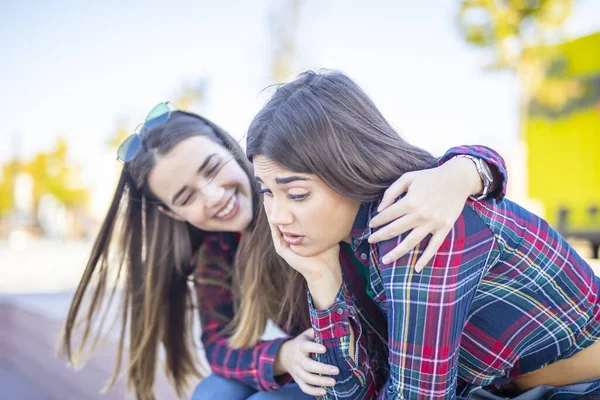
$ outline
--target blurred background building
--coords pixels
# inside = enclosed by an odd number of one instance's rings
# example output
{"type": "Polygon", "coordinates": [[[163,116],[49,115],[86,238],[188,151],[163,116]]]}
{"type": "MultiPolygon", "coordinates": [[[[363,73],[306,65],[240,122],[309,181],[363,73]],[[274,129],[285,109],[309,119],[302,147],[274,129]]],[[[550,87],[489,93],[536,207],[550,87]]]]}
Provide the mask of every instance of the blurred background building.
{"type": "MultiPolygon", "coordinates": [[[[76,2],[72,0],[15,2],[0,1],[0,139],[0,318],[0,388],[15,388],[8,398],[57,398],[56,382],[75,391],[79,381],[53,355],[54,336],[84,267],[92,241],[110,201],[122,165],[116,161],[116,148],[137,126],[156,103],[166,100],[210,118],[242,142],[249,122],[269,96],[268,85],[288,80],[305,69],[334,68],[346,72],[370,94],[382,111],[404,137],[438,155],[456,144],[485,144],[501,152],[509,166],[509,197],[544,217],[570,239],[600,274],[597,256],[600,234],[600,5],[597,0],[439,0],[434,2],[313,0],[191,1],[76,2]],[[24,394],[18,381],[38,391],[24,394]]],[[[73,398],[95,398],[102,382],[93,384],[73,398]]],[[[90,380],[107,374],[87,372],[90,380]]],[[[96,364],[97,371],[109,370],[96,364]]]]}

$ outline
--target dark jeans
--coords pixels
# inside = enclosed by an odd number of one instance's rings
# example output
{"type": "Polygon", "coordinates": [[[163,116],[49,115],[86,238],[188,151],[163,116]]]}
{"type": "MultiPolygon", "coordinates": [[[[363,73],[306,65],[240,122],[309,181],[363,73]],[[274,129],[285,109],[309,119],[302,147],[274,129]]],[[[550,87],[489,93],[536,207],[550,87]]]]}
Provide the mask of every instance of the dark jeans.
{"type": "Polygon", "coordinates": [[[502,400],[510,398],[516,400],[600,400],[600,379],[596,379],[580,383],[558,387],[544,385],[536,387],[515,397],[504,397],[490,393],[482,389],[476,389],[462,398],[476,400],[502,400]]]}
{"type": "Polygon", "coordinates": [[[196,388],[192,396],[192,400],[284,400],[314,400],[315,398],[302,392],[298,385],[293,383],[285,385],[279,390],[272,392],[260,392],[238,381],[230,380],[218,375],[212,374],[204,379],[196,388]]]}

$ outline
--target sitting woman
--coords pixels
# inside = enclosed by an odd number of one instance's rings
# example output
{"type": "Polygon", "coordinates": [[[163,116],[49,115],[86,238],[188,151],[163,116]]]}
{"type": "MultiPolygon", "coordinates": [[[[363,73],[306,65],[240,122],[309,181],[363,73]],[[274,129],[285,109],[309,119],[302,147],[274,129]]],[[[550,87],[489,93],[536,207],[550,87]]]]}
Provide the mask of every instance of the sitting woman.
{"type": "MultiPolygon", "coordinates": [[[[307,280],[311,320],[317,340],[329,349],[316,359],[341,367],[336,386],[327,388],[326,398],[368,398],[435,399],[473,396],[485,386],[488,391],[512,389],[516,394],[546,384],[526,394],[524,398],[543,398],[543,390],[554,399],[567,392],[572,396],[600,393],[600,280],[582,258],[545,221],[512,202],[504,199],[470,199],[432,260],[419,274],[413,267],[429,243],[440,238],[430,236],[401,258],[390,263],[383,255],[418,230],[376,243],[377,236],[390,236],[386,226],[375,231],[371,226],[384,191],[397,176],[433,167],[439,161],[424,150],[406,142],[392,128],[365,93],[343,73],[306,73],[291,83],[281,86],[252,122],[247,136],[247,153],[264,197],[264,206],[277,252],[307,280]],[[343,280],[348,262],[363,274],[366,285],[360,290],[343,280]],[[380,311],[388,327],[382,326],[376,313],[380,311]],[[369,305],[370,299],[376,304],[376,312],[369,305]]],[[[258,296],[261,288],[257,287],[246,296],[258,296]]],[[[472,163],[478,160],[462,157],[461,162],[472,163]]],[[[483,175],[487,175],[484,164],[478,166],[483,175]]],[[[483,398],[496,398],[486,391],[483,398]]]]}

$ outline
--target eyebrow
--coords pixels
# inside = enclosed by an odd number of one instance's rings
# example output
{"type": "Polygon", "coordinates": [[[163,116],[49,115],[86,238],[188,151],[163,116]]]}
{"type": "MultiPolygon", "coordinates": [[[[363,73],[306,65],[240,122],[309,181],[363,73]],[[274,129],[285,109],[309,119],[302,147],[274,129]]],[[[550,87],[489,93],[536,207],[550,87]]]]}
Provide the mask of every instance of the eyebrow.
{"type": "MultiPolygon", "coordinates": [[[[212,158],[218,154],[214,153],[206,157],[204,161],[200,166],[197,171],[197,174],[201,173],[204,168],[206,168],[206,167],[212,158]]],[[[171,204],[174,205],[177,199],[184,193],[188,186],[184,186],[174,195],[172,199],[171,204]]]]}
{"type": "MultiPolygon", "coordinates": [[[[296,181],[310,181],[310,179],[305,177],[297,176],[290,176],[288,177],[280,178],[276,178],[275,181],[278,184],[287,184],[296,181]]],[[[255,180],[260,183],[264,183],[260,177],[256,176],[255,175],[255,180]]]]}

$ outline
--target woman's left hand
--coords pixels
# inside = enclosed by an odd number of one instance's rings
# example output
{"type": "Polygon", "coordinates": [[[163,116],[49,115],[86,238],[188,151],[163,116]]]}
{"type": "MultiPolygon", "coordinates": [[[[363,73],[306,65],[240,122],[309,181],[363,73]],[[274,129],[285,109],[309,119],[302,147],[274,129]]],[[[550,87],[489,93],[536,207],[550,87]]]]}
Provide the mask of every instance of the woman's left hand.
{"type": "Polygon", "coordinates": [[[337,244],[321,253],[307,257],[296,254],[288,243],[284,240],[280,230],[274,224],[269,223],[271,234],[275,249],[278,255],[282,257],[290,266],[303,275],[307,282],[320,280],[331,275],[341,275],[341,268],[339,262],[339,254],[340,248],[337,244]]]}
{"type": "Polygon", "coordinates": [[[387,189],[378,209],[380,213],[371,220],[370,227],[375,228],[388,224],[369,237],[369,242],[374,243],[397,237],[406,232],[411,231],[400,244],[384,256],[383,262],[387,264],[394,262],[411,250],[428,235],[432,235],[428,245],[415,265],[415,271],[420,272],[436,253],[461,213],[468,197],[482,190],[481,180],[472,161],[465,158],[456,158],[436,168],[406,173],[387,189]],[[408,192],[402,199],[395,201],[404,192],[408,192]]]}

